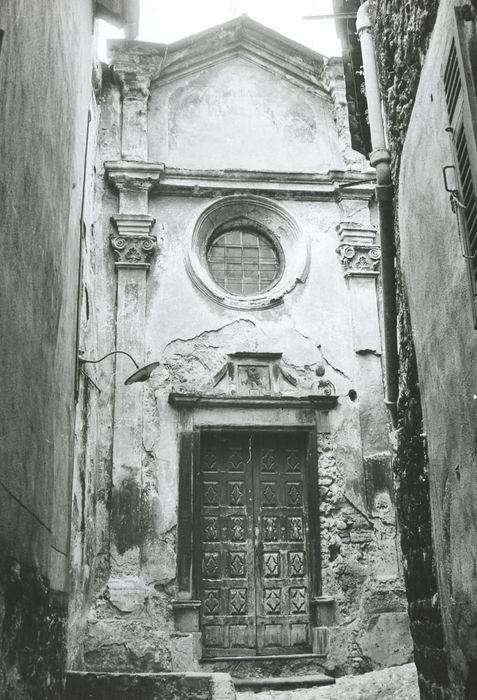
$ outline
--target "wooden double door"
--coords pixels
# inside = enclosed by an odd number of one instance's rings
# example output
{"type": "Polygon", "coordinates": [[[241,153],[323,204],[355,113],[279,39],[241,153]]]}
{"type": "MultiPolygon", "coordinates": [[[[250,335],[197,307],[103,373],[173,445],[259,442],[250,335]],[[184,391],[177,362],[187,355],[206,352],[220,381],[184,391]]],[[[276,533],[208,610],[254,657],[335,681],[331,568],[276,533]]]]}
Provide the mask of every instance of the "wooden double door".
{"type": "Polygon", "coordinates": [[[307,435],[300,432],[236,431],[202,432],[200,449],[198,521],[198,576],[201,605],[201,625],[204,656],[297,653],[310,651],[310,566],[309,515],[310,485],[306,469],[307,435]]]}

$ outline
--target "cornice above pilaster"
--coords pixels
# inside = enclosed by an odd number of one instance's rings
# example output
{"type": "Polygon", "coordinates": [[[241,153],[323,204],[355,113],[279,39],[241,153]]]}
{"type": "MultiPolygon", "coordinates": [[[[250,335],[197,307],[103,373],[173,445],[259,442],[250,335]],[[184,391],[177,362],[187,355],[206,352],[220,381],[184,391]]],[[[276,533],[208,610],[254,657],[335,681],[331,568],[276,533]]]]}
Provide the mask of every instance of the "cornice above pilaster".
{"type": "Polygon", "coordinates": [[[116,70],[115,75],[120,87],[123,99],[148,99],[150,95],[149,89],[151,81],[151,76],[144,74],[140,74],[132,72],[116,70]]]}
{"type": "Polygon", "coordinates": [[[119,191],[132,190],[136,190],[149,191],[153,186],[158,184],[164,171],[165,166],[164,163],[149,163],[138,161],[108,161],[104,164],[108,179],[112,182],[119,191]]]}
{"type": "Polygon", "coordinates": [[[358,245],[360,244],[373,246],[376,238],[376,229],[373,227],[367,226],[351,221],[342,221],[336,227],[341,243],[344,244],[358,245]]]}

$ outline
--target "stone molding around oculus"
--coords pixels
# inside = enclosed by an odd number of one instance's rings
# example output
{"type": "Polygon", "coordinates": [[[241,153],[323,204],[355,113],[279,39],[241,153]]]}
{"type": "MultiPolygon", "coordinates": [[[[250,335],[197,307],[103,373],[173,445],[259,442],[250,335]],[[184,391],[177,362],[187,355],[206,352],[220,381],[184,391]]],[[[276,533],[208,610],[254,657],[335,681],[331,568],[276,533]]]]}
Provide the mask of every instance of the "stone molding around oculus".
{"type": "Polygon", "coordinates": [[[226,196],[207,204],[199,216],[190,222],[187,233],[189,241],[184,254],[187,273],[196,287],[212,300],[225,307],[251,310],[269,308],[282,303],[284,296],[292,292],[298,284],[306,281],[310,265],[310,248],[309,241],[291,215],[283,205],[262,196],[241,194],[226,196]],[[254,230],[267,229],[270,238],[280,258],[280,274],[270,289],[249,296],[232,294],[217,284],[210,271],[207,260],[207,249],[210,241],[220,227],[224,225],[233,226],[235,221],[239,226],[247,223],[254,230]]]}

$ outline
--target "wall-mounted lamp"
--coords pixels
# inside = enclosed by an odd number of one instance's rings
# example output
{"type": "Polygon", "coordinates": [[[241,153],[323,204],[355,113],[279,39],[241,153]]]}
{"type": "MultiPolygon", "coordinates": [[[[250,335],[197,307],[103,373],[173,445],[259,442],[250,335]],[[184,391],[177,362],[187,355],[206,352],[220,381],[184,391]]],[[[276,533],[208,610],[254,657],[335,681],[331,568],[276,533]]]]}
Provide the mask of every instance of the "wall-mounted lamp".
{"type": "MultiPolygon", "coordinates": [[[[138,382],[143,382],[149,379],[154,369],[159,366],[159,362],[154,362],[142,367],[140,367],[131,355],[124,351],[113,351],[96,360],[88,360],[81,357],[78,358],[79,367],[79,371],[86,375],[82,370],[83,365],[87,363],[97,364],[101,362],[108,357],[113,355],[120,354],[126,355],[133,363],[137,370],[125,380],[124,384],[127,385],[138,382]]],[[[88,379],[92,380],[88,376],[88,379]]]]}

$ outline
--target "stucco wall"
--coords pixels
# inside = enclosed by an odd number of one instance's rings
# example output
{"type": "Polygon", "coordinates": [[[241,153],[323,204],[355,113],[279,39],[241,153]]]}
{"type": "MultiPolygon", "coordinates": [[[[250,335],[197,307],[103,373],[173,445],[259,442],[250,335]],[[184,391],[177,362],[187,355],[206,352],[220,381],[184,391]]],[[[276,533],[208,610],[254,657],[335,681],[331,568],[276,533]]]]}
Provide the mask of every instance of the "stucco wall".
{"type": "Polygon", "coordinates": [[[148,136],[150,160],[163,161],[173,167],[212,169],[221,168],[315,172],[325,172],[331,168],[343,168],[331,107],[331,98],[323,91],[302,89],[281,75],[271,73],[246,58],[232,57],[221,63],[163,85],[159,84],[152,90],[148,136]]]}
{"type": "Polygon", "coordinates": [[[472,673],[477,658],[476,637],[477,614],[475,568],[476,511],[475,444],[476,405],[474,395],[477,342],[472,313],[472,295],[467,266],[460,241],[457,219],[442,183],[442,166],[453,164],[452,143],[447,132],[448,118],[440,67],[445,59],[445,50],[453,23],[453,2],[442,3],[423,68],[403,151],[399,184],[400,192],[399,226],[401,234],[401,262],[408,295],[420,381],[425,433],[427,437],[433,530],[447,650],[449,655],[453,698],[469,697],[477,692],[472,673]]]}
{"type": "Polygon", "coordinates": [[[1,102],[0,107],[0,181],[2,258],[0,336],[2,340],[0,435],[0,543],[2,595],[2,637],[0,687],[1,697],[59,697],[65,656],[65,625],[69,545],[70,494],[72,463],[77,280],[84,155],[91,87],[93,7],[91,2],[21,2],[6,0],[0,6],[0,28],[5,32],[0,57],[1,102]]]}
{"type": "MultiPolygon", "coordinates": [[[[340,400],[330,419],[330,432],[320,433],[318,470],[322,492],[323,594],[336,599],[336,613],[330,621],[328,657],[322,666],[339,673],[406,661],[410,652],[396,549],[386,416],[382,400],[381,350],[378,313],[379,287],[372,263],[351,279],[345,274],[351,262],[336,251],[342,240],[338,225],[345,220],[357,236],[374,241],[374,213],[369,190],[337,192],[326,170],[345,168],[342,155],[346,135],[329,135],[335,113],[330,95],[324,100],[303,88],[305,113],[311,101],[323,118],[305,159],[301,143],[283,141],[289,121],[283,100],[297,99],[296,84],[274,96],[277,78],[265,69],[235,58],[195,76],[151,84],[148,117],[144,72],[146,58],[160,63],[159,50],[133,42],[129,59],[126,45],[115,47],[123,84],[108,72],[104,73],[98,190],[101,202],[94,241],[95,271],[91,279],[97,325],[96,344],[103,354],[116,348],[133,352],[138,362],[159,361],[149,382],[123,387],[123,381],[133,368],[123,356],[86,369],[101,389],[91,405],[97,413],[88,454],[96,461],[90,493],[97,493],[96,537],[102,563],[94,576],[94,601],[80,613],[87,633],[74,665],[94,670],[117,668],[139,671],[182,670],[196,668],[200,654],[200,634],[175,628],[173,601],[178,596],[177,549],[180,432],[202,423],[272,426],[314,422],[313,410],[252,409],[202,410],[186,417],[168,403],[170,391],[207,393],[230,352],[283,352],[283,367],[295,377],[302,394],[318,391],[322,375],[334,384],[340,400]],[[187,254],[198,218],[223,197],[221,172],[212,173],[210,182],[181,168],[220,167],[259,170],[257,187],[268,191],[259,201],[293,219],[299,232],[299,246],[310,249],[309,270],[267,309],[234,308],[199,289],[187,267],[187,254]],[[166,151],[153,151],[169,141],[166,103],[169,95],[180,89],[185,100],[190,80],[200,80],[205,98],[185,126],[203,135],[207,147],[174,136],[174,161],[166,151]],[[119,249],[116,267],[110,245],[124,216],[134,215],[156,235],[158,248],[147,272],[139,260],[136,242],[133,265],[119,249]],[[212,135],[208,96],[214,93],[217,113],[228,108],[240,145],[240,155],[223,147],[224,131],[212,135]],[[270,101],[260,101],[262,142],[260,148],[243,116],[241,99],[258,88],[270,101]],[[128,123],[122,122],[122,137],[136,160],[120,164],[121,109],[128,109],[128,123]],[[157,177],[157,162],[142,163],[144,130],[148,133],[149,161],[166,158],[165,172],[157,177]],[[241,76],[232,103],[223,79],[232,68],[241,76]],[[298,171],[298,178],[269,183],[267,170],[298,171]],[[317,180],[301,185],[299,167],[318,169],[317,180]],[[284,146],[270,151],[271,142],[284,146]],[[275,121],[262,116],[273,112],[275,121]]],[[[255,195],[246,170],[227,183],[227,193],[255,195]]]]}

